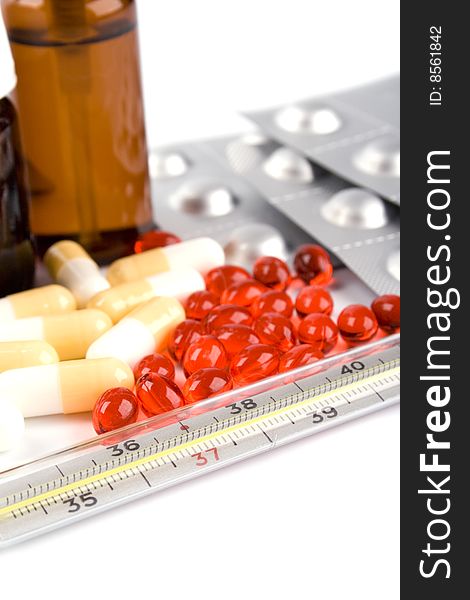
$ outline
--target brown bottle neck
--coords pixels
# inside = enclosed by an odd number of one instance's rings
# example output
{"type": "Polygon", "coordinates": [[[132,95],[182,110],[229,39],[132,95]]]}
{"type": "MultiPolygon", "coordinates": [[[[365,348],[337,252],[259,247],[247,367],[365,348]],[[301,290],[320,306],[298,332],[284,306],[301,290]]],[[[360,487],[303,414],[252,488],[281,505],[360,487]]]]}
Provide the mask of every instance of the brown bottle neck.
{"type": "Polygon", "coordinates": [[[136,27],[136,13],[134,0],[106,0],[100,3],[99,13],[96,8],[96,3],[85,0],[45,0],[33,6],[25,5],[17,0],[1,0],[4,17],[10,41],[21,44],[44,46],[56,46],[74,44],[85,44],[102,41],[118,36],[136,27]]]}

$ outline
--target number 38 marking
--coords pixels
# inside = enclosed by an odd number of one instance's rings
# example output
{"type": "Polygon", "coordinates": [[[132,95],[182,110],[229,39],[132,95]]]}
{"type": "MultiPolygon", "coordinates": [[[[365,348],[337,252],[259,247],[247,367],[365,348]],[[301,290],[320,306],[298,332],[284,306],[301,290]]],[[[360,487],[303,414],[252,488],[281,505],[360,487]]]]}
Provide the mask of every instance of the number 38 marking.
{"type": "Polygon", "coordinates": [[[256,401],[255,403],[252,398],[241,401],[240,403],[235,403],[225,406],[225,408],[229,408],[231,409],[230,414],[237,414],[241,413],[243,409],[247,410],[251,410],[257,407],[256,401]]]}

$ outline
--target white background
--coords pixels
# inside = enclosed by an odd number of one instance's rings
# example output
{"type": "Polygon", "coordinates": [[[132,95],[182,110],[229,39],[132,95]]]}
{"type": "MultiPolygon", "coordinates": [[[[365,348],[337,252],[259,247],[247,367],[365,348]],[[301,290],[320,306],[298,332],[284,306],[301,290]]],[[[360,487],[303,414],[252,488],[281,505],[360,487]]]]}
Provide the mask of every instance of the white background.
{"type": "MultiPolygon", "coordinates": [[[[172,489],[82,523],[0,553],[0,597],[23,597],[34,594],[51,599],[144,598],[229,599],[233,598],[398,600],[399,486],[399,410],[395,407],[172,489]]],[[[260,107],[360,83],[399,71],[399,2],[367,0],[291,0],[282,3],[271,0],[139,0],[144,85],[150,145],[238,131],[247,124],[235,115],[236,109],[260,107]]]]}

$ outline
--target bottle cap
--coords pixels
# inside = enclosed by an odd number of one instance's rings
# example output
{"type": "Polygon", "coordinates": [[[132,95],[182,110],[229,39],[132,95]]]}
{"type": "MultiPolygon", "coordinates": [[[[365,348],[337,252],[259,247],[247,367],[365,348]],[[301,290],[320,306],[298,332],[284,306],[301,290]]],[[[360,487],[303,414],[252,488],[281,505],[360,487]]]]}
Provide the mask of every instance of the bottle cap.
{"type": "Polygon", "coordinates": [[[6,96],[15,88],[17,79],[16,78],[14,64],[8,39],[2,15],[0,10],[0,99],[6,96]]]}

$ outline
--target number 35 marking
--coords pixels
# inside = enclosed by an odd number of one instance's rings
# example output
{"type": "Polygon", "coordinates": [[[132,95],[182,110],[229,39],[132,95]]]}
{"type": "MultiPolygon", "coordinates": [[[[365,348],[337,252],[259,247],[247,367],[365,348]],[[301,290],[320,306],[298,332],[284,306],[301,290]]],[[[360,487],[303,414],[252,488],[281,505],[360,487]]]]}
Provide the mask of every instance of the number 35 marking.
{"type": "Polygon", "coordinates": [[[87,508],[96,505],[98,501],[96,497],[93,496],[91,490],[77,497],[67,499],[63,500],[63,504],[69,504],[69,508],[67,512],[71,513],[76,512],[82,508],[82,506],[87,508]]]}

